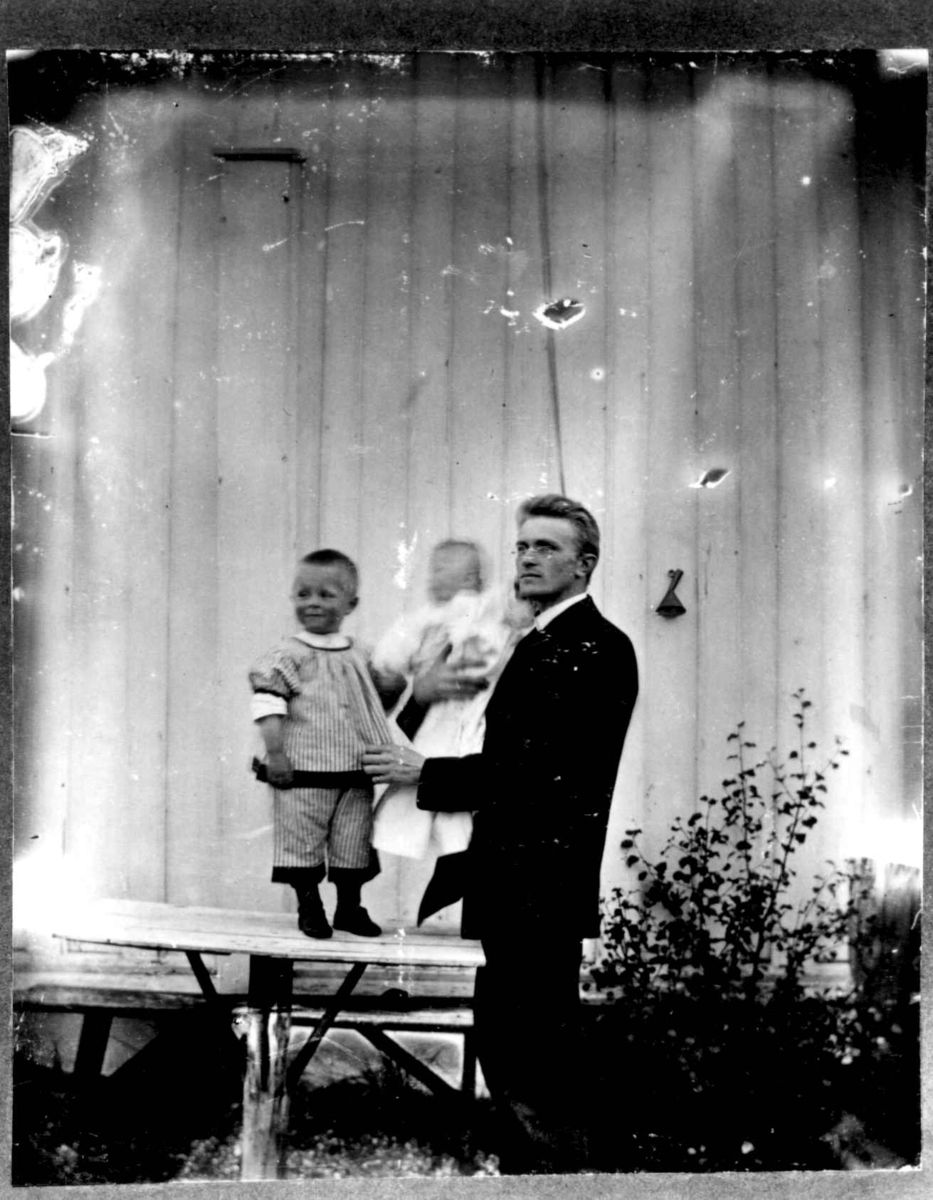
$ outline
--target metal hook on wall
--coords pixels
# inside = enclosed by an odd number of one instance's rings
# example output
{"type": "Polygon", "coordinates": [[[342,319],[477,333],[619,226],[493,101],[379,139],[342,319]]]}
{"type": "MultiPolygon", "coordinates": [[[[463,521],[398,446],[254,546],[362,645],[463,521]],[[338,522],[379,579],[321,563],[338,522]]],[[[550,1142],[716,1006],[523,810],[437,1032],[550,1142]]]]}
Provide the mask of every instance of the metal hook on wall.
{"type": "Polygon", "coordinates": [[[683,576],[683,570],[673,569],[667,573],[671,581],[665,595],[655,611],[660,615],[669,619],[684,615],[686,610],[676,595],[675,590],[683,576]]]}

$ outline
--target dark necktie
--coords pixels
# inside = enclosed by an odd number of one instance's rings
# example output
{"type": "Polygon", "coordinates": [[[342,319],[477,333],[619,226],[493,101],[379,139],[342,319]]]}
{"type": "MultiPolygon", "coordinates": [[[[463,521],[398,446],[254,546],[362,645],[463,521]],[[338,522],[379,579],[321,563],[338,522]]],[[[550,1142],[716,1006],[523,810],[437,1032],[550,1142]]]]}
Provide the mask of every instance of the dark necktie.
{"type": "Polygon", "coordinates": [[[428,706],[420,704],[412,694],[396,718],[396,723],[409,740],[413,740],[427,713],[428,706]]]}
{"type": "Polygon", "coordinates": [[[518,641],[513,652],[513,657],[520,654],[524,654],[545,642],[548,636],[544,631],[534,627],[518,641]]]}

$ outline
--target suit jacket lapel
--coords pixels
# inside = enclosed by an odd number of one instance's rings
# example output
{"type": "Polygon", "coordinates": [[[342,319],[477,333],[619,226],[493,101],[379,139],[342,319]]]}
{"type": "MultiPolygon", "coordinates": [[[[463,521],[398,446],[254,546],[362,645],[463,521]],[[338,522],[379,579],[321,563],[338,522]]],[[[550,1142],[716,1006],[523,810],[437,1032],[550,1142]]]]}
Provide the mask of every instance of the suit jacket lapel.
{"type": "Polygon", "coordinates": [[[542,630],[533,629],[518,642],[498,681],[486,711],[487,727],[491,718],[494,723],[496,710],[501,707],[507,707],[516,702],[530,685],[531,673],[541,653],[556,642],[572,641],[576,635],[575,631],[597,612],[591,598],[587,597],[559,615],[542,630]]]}

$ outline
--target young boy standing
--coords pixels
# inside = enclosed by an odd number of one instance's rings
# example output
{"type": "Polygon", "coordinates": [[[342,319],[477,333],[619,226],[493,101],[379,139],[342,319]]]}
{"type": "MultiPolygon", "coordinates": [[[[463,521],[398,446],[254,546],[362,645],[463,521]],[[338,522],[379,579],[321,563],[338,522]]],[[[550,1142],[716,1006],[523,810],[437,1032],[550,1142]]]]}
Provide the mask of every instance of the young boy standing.
{"type": "Polygon", "coordinates": [[[254,663],[248,674],[253,691],[252,712],[266,749],[264,776],[274,789],[274,862],[271,881],[292,885],[297,894],[299,929],[310,938],[330,938],[334,929],[368,938],[382,933],[361,903],[361,886],[378,872],[372,847],[372,784],[362,772],[361,755],[365,744],[392,741],[380,699],[363,656],[350,637],[340,632],[343,621],[358,605],[358,571],[352,560],[340,551],[325,549],[308,554],[299,562],[291,596],[300,630],[274,646],[254,663]],[[331,929],[318,889],[326,874],[337,888],[337,905],[331,929]]]}

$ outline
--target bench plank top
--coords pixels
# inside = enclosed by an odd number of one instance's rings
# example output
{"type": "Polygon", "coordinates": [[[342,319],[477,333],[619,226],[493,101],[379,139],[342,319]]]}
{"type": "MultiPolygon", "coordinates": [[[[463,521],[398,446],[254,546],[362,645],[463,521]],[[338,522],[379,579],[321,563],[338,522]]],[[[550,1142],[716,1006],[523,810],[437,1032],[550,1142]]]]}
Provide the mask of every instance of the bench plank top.
{"type": "Polygon", "coordinates": [[[377,965],[469,968],[481,966],[485,962],[481,944],[449,934],[416,930],[391,930],[376,939],[337,934],[331,939],[311,939],[298,932],[295,915],[173,905],[164,903],[123,900],[97,900],[60,915],[53,928],[53,936],[73,941],[214,954],[244,954],[303,961],[377,965]]]}

